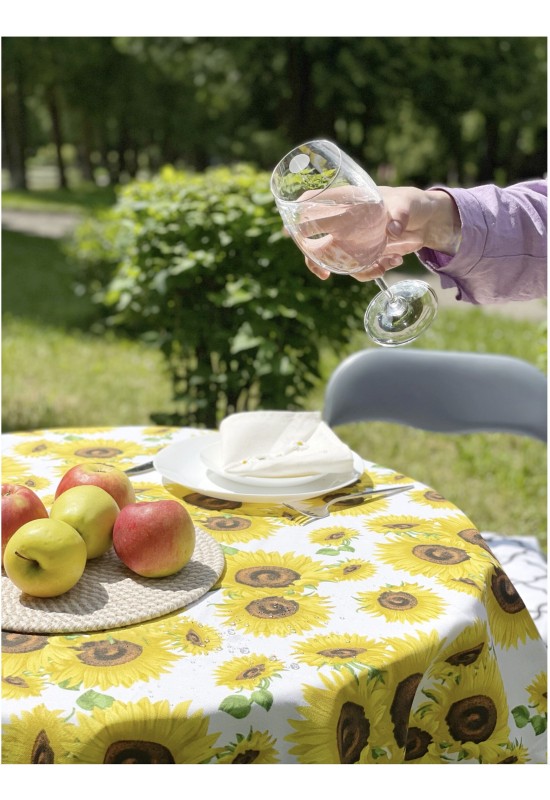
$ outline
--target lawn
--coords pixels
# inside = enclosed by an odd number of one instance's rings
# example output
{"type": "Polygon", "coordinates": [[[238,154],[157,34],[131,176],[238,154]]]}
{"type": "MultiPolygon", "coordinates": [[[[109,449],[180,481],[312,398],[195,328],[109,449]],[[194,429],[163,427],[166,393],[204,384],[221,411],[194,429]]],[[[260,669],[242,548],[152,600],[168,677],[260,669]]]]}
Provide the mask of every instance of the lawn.
{"type": "MultiPolygon", "coordinates": [[[[4,431],[51,427],[149,424],[151,412],[173,412],[170,383],[158,350],[136,341],[94,333],[94,310],[88,298],[73,293],[74,268],[59,241],[3,231],[3,338],[2,425],[4,431]]],[[[365,458],[392,467],[439,490],[466,513],[477,528],[510,534],[535,535],[546,547],[546,446],[542,443],[503,434],[455,436],[431,434],[382,422],[339,427],[337,433],[365,458]]],[[[491,315],[478,308],[467,311],[444,308],[431,328],[414,346],[436,349],[470,350],[517,355],[543,368],[545,333],[539,323],[491,315]]],[[[341,357],[371,344],[360,331],[344,350],[325,349],[323,360],[323,380],[306,400],[308,408],[321,408],[324,382],[341,357]]],[[[79,207],[90,208],[109,202],[84,191],[79,207]]],[[[57,208],[68,208],[66,196],[49,200],[57,208]]],[[[69,207],[79,206],[78,198],[71,194],[69,207]]],[[[35,195],[31,205],[45,207],[35,195]]],[[[10,206],[18,201],[8,197],[10,206]]]]}

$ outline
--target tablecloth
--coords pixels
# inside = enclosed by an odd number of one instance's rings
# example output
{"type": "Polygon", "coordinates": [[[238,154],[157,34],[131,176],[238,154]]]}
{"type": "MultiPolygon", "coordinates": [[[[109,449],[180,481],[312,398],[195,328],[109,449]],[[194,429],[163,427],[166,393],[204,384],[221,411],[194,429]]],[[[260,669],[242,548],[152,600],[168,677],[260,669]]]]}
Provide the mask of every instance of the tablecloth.
{"type": "MultiPolygon", "coordinates": [[[[174,497],[184,503],[198,528],[211,534],[223,547],[226,565],[220,579],[203,597],[183,609],[143,623],[105,631],[56,635],[2,631],[2,759],[4,763],[218,763],[309,764],[546,763],[547,676],[546,648],[520,596],[470,518],[437,491],[391,469],[365,460],[363,474],[355,486],[414,483],[414,488],[393,497],[362,504],[337,505],[329,518],[300,527],[282,506],[220,500],[168,482],[155,472],[133,478],[138,501],[174,497]]],[[[148,459],[171,442],[204,434],[200,429],[135,427],[29,431],[3,435],[2,480],[31,486],[49,508],[60,476],[75,463],[99,461],[124,468],[148,459]]]]}

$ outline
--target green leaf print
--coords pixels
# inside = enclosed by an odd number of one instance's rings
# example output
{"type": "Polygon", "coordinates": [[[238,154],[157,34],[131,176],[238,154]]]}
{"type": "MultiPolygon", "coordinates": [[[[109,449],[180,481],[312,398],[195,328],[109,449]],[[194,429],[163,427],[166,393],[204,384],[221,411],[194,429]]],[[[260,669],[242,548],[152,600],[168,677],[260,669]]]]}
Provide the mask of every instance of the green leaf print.
{"type": "Polygon", "coordinates": [[[536,715],[529,720],[537,736],[545,732],[547,727],[547,721],[546,716],[536,715]]]}
{"type": "Polygon", "coordinates": [[[256,703],[267,711],[269,711],[273,703],[273,695],[269,691],[260,689],[253,692],[251,696],[251,701],[256,703]]]}
{"type": "Polygon", "coordinates": [[[518,706],[511,710],[513,715],[517,726],[519,728],[525,727],[529,722],[530,717],[528,708],[524,706],[518,706]]]}
{"type": "Polygon", "coordinates": [[[245,717],[250,713],[251,707],[251,701],[240,695],[235,695],[226,697],[220,704],[219,709],[238,719],[241,719],[245,717]]]}
{"type": "Polygon", "coordinates": [[[88,690],[77,699],[77,705],[86,710],[90,710],[96,707],[105,709],[110,707],[114,701],[113,697],[99,693],[93,690],[88,690]]]}

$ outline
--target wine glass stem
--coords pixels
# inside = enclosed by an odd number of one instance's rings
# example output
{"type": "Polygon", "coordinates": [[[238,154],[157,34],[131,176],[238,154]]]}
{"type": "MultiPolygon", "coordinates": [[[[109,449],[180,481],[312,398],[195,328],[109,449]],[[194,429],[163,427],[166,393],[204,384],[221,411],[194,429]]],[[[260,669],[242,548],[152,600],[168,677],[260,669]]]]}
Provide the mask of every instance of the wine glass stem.
{"type": "Polygon", "coordinates": [[[383,291],[386,296],[386,309],[389,313],[397,316],[405,313],[408,307],[408,303],[401,297],[393,293],[384,278],[376,278],[375,282],[379,288],[383,291]]]}
{"type": "Polygon", "coordinates": [[[392,293],[390,288],[383,277],[375,279],[376,284],[386,295],[389,303],[394,302],[394,296],[392,293]]]}

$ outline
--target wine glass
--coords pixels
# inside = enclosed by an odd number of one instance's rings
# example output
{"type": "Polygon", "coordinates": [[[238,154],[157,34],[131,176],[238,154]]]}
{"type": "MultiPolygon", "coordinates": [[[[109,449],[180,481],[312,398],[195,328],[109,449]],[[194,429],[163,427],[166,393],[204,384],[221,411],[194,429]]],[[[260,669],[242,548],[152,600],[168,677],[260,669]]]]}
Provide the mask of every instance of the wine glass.
{"type": "MultiPolygon", "coordinates": [[[[284,225],[302,252],[316,263],[334,273],[353,274],[371,265],[381,257],[386,245],[388,215],[378,188],[369,175],[335,144],[325,140],[314,140],[296,147],[281,160],[272,173],[271,189],[284,225]],[[330,229],[337,225],[338,244],[334,239],[330,229]]],[[[398,346],[413,341],[430,325],[437,311],[437,296],[425,281],[406,279],[389,286],[382,277],[375,282],[381,290],[369,304],[364,317],[365,330],[376,343],[385,346],[398,346]]]]}

